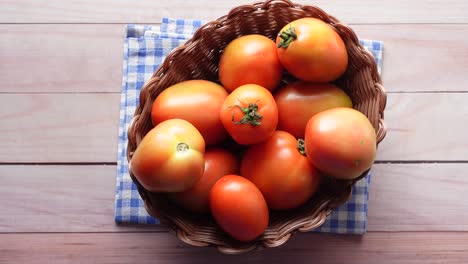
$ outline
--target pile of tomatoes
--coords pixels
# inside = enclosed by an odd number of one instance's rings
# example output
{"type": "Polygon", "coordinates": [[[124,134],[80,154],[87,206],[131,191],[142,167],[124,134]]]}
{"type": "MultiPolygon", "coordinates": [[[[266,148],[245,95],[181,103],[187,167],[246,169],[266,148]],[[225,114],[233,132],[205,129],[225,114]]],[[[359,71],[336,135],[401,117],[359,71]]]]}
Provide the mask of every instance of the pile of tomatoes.
{"type": "Polygon", "coordinates": [[[348,64],[348,56],[344,42],[333,28],[320,20],[312,18],[304,18],[289,23],[278,34],[276,41],[261,35],[247,35],[238,38],[229,43],[223,51],[219,63],[219,83],[206,80],[190,80],[181,82],[167,88],[156,98],[152,106],[152,121],[155,127],[147,133],[135,151],[130,163],[131,171],[147,191],[168,193],[174,203],[192,212],[211,213],[219,226],[228,234],[239,241],[251,241],[260,236],[268,226],[270,210],[287,210],[301,206],[312,197],[319,187],[320,179],[325,176],[340,179],[354,179],[370,168],[375,159],[376,149],[376,135],[373,127],[365,115],[352,108],[352,101],[344,91],[331,83],[344,73],[348,64]],[[295,81],[281,86],[281,79],[285,72],[295,77],[295,81]]]}

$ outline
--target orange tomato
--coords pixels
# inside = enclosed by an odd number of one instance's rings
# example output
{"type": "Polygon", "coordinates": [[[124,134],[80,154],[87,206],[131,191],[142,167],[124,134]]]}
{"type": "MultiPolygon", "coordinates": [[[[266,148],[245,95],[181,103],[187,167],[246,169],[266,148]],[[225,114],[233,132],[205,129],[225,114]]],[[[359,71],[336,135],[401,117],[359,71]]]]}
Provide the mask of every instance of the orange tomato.
{"type": "Polygon", "coordinates": [[[348,56],[345,44],[338,33],[329,25],[319,19],[313,18],[301,18],[290,23],[283,27],[278,35],[276,42],[278,47],[277,51],[279,59],[288,72],[301,80],[315,82],[329,82],[334,80],[341,76],[346,70],[348,62],[348,56]]]}
{"type": "Polygon", "coordinates": [[[153,103],[151,114],[153,125],[156,125],[163,121],[170,119],[178,118],[186,120],[194,125],[200,132],[203,136],[206,144],[213,145],[222,141],[228,136],[219,118],[219,112],[221,106],[228,94],[224,88],[216,83],[204,80],[188,80],[176,84],[167,88],[159,94],[153,103]]]}
{"type": "Polygon", "coordinates": [[[269,219],[269,213],[267,205],[263,196],[259,189],[250,181],[243,177],[236,175],[226,175],[218,180],[212,188],[210,192],[210,206],[213,217],[218,224],[224,231],[237,240],[245,242],[252,241],[261,235],[265,230],[268,225],[269,219]]]}
{"type": "Polygon", "coordinates": [[[177,203],[186,209],[196,212],[204,213],[205,212],[209,212],[209,194],[212,187],[220,177],[230,174],[239,174],[239,160],[229,151],[219,148],[207,149],[204,157],[205,161],[204,173],[200,179],[189,189],[183,192],[175,193],[171,196],[177,203]]]}
{"type": "Polygon", "coordinates": [[[349,108],[334,108],[319,113],[313,116],[307,124],[305,135],[305,148],[307,156],[314,166],[326,174],[333,177],[341,179],[353,179],[358,177],[371,167],[376,157],[376,135],[375,130],[366,116],[359,111],[349,108]]]}
{"type": "Polygon", "coordinates": [[[258,85],[252,84],[248,84],[239,87],[230,94],[228,96],[224,102],[221,109],[220,114],[221,121],[227,131],[237,143],[245,145],[258,143],[264,141],[273,134],[277,126],[278,120],[278,115],[277,106],[271,93],[266,89],[258,85]]]}
{"type": "Polygon", "coordinates": [[[219,78],[226,90],[230,92],[242,85],[247,84],[256,84],[262,86],[271,91],[277,87],[280,81],[283,68],[279,61],[274,41],[262,35],[253,34],[239,37],[235,39],[226,46],[221,56],[219,64],[219,78]]]}
{"type": "Polygon", "coordinates": [[[130,168],[136,178],[145,189],[155,192],[180,192],[188,189],[203,175],[204,169],[204,161],[205,143],[201,134],[193,125],[186,121],[181,119],[171,119],[162,122],[147,133],[142,140],[135,151],[130,163],[130,168]]]}
{"type": "Polygon", "coordinates": [[[279,210],[295,208],[305,203],[315,193],[318,188],[320,177],[320,173],[312,164],[305,155],[303,143],[303,140],[298,140],[289,133],[282,131],[275,131],[273,135],[267,140],[263,142],[249,147],[242,160],[241,175],[252,181],[260,190],[264,196],[270,208],[279,210]]]}
{"type": "Polygon", "coordinates": [[[305,128],[307,123],[312,116],[320,112],[331,108],[342,107],[352,107],[352,101],[346,93],[335,85],[327,83],[314,83],[299,81],[285,86],[281,88],[275,93],[274,97],[277,104],[279,116],[278,126],[277,130],[283,130],[290,133],[297,138],[304,138],[305,128]]]}

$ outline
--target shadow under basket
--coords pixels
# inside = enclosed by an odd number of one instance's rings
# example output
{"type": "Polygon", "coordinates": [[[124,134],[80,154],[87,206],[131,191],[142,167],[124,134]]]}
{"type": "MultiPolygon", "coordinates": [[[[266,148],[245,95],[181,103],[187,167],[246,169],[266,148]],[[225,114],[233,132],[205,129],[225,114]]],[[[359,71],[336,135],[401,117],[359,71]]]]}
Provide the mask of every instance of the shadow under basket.
{"type": "MultiPolygon", "coordinates": [[[[132,155],[142,139],[153,127],[151,119],[152,102],[166,88],[181,81],[193,79],[202,79],[218,82],[218,64],[221,53],[228,43],[241,36],[251,34],[262,34],[274,40],[281,28],[291,21],[305,17],[317,18],[329,24],[341,37],[346,45],[349,61],[346,72],[335,83],[349,95],[355,108],[367,116],[377,133],[377,144],[384,139],[386,131],[383,120],[386,101],[386,94],[381,82],[374,57],[360,44],[354,31],[317,7],[313,6],[296,4],[286,0],[275,0],[235,7],[227,15],[203,25],[185,44],[173,50],[142,89],[139,104],[136,109],[133,121],[129,129],[128,138],[127,159],[131,162],[132,155]]],[[[130,175],[145,203],[145,207],[149,214],[156,218],[183,241],[194,246],[216,246],[219,251],[232,254],[245,252],[264,247],[276,247],[285,243],[296,231],[305,232],[320,227],[333,209],[349,200],[354,183],[366,175],[367,171],[357,179],[346,181],[324,177],[318,192],[304,205],[296,209],[282,212],[270,211],[270,223],[263,235],[255,241],[244,243],[233,240],[218,227],[210,215],[196,216],[172,204],[166,194],[149,192],[141,186],[130,170],[130,175]]]]}

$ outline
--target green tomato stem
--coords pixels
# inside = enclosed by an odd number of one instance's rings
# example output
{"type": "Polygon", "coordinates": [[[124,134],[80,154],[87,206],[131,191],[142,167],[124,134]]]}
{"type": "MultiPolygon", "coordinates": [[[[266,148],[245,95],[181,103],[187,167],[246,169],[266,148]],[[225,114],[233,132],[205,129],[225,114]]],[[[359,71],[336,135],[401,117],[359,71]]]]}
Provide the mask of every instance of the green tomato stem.
{"type": "Polygon", "coordinates": [[[278,35],[280,38],[280,40],[277,46],[279,48],[284,48],[286,49],[293,41],[297,39],[297,34],[295,33],[295,29],[290,24],[290,27],[282,32],[281,31],[278,35]]]}
{"type": "Polygon", "coordinates": [[[176,147],[177,152],[183,152],[189,150],[189,148],[188,144],[184,143],[178,143],[176,147]]]}
{"type": "Polygon", "coordinates": [[[255,126],[257,126],[261,125],[261,122],[262,116],[258,111],[258,107],[257,103],[249,103],[247,108],[239,105],[230,106],[229,108],[233,107],[237,107],[241,110],[244,115],[241,119],[240,121],[236,122],[234,120],[234,113],[232,113],[232,122],[237,125],[248,124],[255,126]]]}
{"type": "Polygon", "coordinates": [[[304,156],[306,156],[305,147],[305,143],[304,139],[298,139],[297,142],[297,147],[299,152],[304,156]]]}

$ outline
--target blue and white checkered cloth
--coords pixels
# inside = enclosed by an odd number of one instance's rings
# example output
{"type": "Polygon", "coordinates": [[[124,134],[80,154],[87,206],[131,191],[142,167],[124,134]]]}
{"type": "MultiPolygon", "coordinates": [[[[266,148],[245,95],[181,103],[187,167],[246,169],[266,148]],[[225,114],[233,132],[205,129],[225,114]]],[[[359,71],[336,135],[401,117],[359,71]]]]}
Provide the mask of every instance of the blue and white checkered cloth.
{"type": "MultiPolygon", "coordinates": [[[[132,119],[138,101],[140,90],[145,82],[149,79],[162,62],[167,54],[173,49],[184,43],[204,22],[197,20],[185,20],[164,18],[160,27],[140,25],[127,25],[124,46],[123,77],[121,95],[117,175],[115,202],[115,222],[123,223],[158,224],[157,219],[149,216],[145,209],[136,187],[129,176],[126,154],[127,142],[127,131],[132,119]]],[[[323,225],[315,231],[319,232],[325,232],[347,234],[365,234],[367,226],[368,194],[370,179],[370,174],[354,186],[352,196],[347,203],[334,210],[323,225]]],[[[380,72],[381,68],[383,42],[371,40],[359,40],[374,55],[380,72]]]]}

